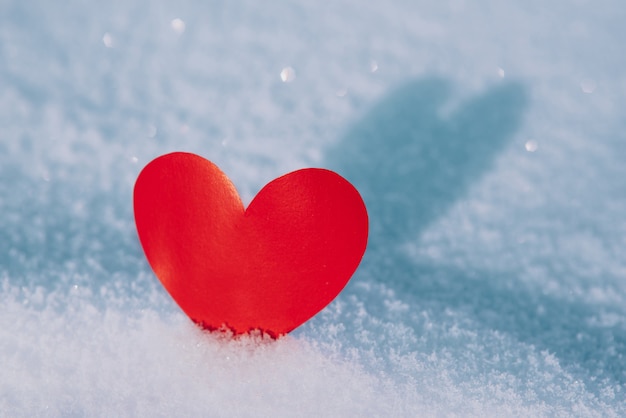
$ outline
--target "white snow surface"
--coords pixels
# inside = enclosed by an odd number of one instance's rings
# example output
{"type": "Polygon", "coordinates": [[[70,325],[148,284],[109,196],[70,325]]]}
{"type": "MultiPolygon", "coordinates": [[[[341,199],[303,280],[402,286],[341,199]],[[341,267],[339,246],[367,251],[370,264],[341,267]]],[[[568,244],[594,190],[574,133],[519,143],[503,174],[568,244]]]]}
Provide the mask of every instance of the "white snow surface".
{"type": "Polygon", "coordinates": [[[406,417],[427,416],[626,416],[626,71],[626,7],[621,0],[523,1],[478,0],[361,2],[148,1],[62,2],[3,0],[0,11],[0,417],[141,416],[406,417]],[[150,270],[137,240],[132,209],[132,186],[141,168],[156,156],[173,151],[193,151],[217,163],[234,181],[246,203],[271,179],[307,165],[333,169],[352,181],[362,193],[370,212],[370,243],[365,259],[348,286],[328,308],[279,342],[255,336],[233,340],[198,330],[177,307],[150,270]]]}

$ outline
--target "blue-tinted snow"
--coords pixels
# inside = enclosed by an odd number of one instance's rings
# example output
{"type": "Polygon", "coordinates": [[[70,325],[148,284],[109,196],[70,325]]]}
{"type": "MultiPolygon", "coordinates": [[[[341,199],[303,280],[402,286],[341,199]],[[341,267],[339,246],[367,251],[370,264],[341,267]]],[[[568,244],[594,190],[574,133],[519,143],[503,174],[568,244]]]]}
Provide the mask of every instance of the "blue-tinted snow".
{"type": "Polygon", "coordinates": [[[626,283],[626,77],[623,70],[626,8],[618,1],[522,2],[479,1],[345,2],[211,2],[117,1],[87,4],[81,2],[3,1],[0,11],[0,412],[15,416],[626,416],[626,283]],[[132,214],[132,187],[139,170],[155,156],[175,150],[194,151],[216,162],[234,181],[246,202],[270,179],[303,166],[331,167],[361,189],[371,216],[370,245],[362,266],[339,298],[315,318],[278,343],[255,338],[231,342],[198,331],[183,315],[154,278],[138,245],[132,214]]]}

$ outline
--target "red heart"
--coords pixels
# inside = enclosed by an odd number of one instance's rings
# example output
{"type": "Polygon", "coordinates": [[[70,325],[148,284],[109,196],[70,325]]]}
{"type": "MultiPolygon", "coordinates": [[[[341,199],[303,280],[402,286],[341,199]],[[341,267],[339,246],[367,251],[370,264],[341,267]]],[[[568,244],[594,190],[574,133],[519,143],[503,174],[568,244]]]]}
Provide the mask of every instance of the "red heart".
{"type": "Polygon", "coordinates": [[[290,332],[320,311],[333,300],[344,287],[358,266],[366,248],[368,228],[367,212],[358,191],[338,174],[324,169],[302,169],[277,178],[265,186],[245,210],[233,183],[216,165],[198,155],[177,152],[158,157],[143,169],[136,182],[134,192],[135,219],[140,241],[152,269],[173,298],[192,320],[210,330],[226,327],[236,335],[258,329],[274,337],[290,332]]]}

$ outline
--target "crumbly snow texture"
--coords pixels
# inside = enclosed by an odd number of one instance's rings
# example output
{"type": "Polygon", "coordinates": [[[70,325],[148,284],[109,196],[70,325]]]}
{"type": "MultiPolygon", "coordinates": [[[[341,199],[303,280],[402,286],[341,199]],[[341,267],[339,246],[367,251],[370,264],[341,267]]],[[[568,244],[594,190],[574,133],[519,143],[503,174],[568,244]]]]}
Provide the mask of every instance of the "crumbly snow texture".
{"type": "Polygon", "coordinates": [[[626,417],[626,61],[626,8],[621,0],[503,2],[498,0],[285,2],[229,1],[151,1],[63,2],[4,0],[0,10],[0,415],[13,417],[184,416],[245,417],[599,416],[626,417]],[[183,315],[150,270],[137,240],[132,209],[132,186],[141,168],[156,156],[173,151],[193,151],[213,161],[228,174],[247,203],[270,179],[308,165],[333,169],[347,178],[361,191],[370,212],[370,240],[365,259],[348,286],[326,310],[277,343],[258,335],[234,340],[200,331],[183,315]]]}

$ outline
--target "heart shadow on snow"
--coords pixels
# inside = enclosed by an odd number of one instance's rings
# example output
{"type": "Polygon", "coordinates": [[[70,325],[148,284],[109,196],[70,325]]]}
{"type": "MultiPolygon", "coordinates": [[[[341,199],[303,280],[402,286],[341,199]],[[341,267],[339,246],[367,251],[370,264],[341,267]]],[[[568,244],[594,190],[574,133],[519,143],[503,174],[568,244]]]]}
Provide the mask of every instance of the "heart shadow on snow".
{"type": "Polygon", "coordinates": [[[596,313],[591,307],[531,291],[512,272],[504,274],[485,271],[470,271],[411,259],[401,247],[408,242],[413,241],[467,192],[469,186],[490,169],[495,158],[518,130],[527,105],[527,94],[524,86],[514,82],[503,82],[461,104],[446,114],[444,110],[451,93],[450,83],[439,78],[426,78],[405,83],[384,97],[359,120],[326,154],[325,165],[346,177],[359,189],[367,205],[370,218],[370,237],[367,251],[357,275],[366,276],[390,286],[414,309],[444,310],[449,307],[463,312],[486,327],[507,334],[520,341],[555,354],[562,365],[574,372],[588,376],[587,383],[608,378],[621,384],[626,383],[626,368],[620,353],[626,352],[625,331],[593,325],[590,320],[596,313]],[[618,347],[614,352],[605,347],[618,347]]]}

